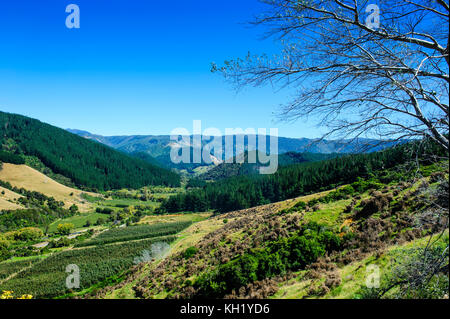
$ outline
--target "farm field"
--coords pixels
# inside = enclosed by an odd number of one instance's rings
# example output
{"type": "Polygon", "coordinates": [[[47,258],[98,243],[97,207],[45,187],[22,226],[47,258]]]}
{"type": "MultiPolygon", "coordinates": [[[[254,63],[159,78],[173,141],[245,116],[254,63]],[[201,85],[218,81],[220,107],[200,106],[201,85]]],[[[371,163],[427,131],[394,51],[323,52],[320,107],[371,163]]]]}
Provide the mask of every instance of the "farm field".
{"type": "MultiPolygon", "coordinates": [[[[81,196],[83,191],[65,186],[55,181],[36,170],[26,165],[18,165],[7,163],[3,163],[3,167],[0,171],[0,180],[11,183],[11,185],[20,188],[24,188],[27,190],[40,192],[47,196],[52,197],[59,201],[64,201],[66,209],[75,203],[79,207],[80,211],[89,211],[91,208],[91,204],[84,200],[81,196]]],[[[97,196],[95,193],[89,193],[93,196],[97,196]]]]}
{"type": "MultiPolygon", "coordinates": [[[[28,7],[17,1],[0,1],[0,22],[5,50],[0,51],[0,171],[0,314],[6,314],[4,305],[11,303],[13,315],[33,304],[56,304],[64,300],[135,299],[129,311],[141,303],[147,316],[161,311],[168,318],[272,317],[279,318],[299,317],[310,303],[313,312],[362,316],[360,311],[342,301],[326,308],[327,299],[368,300],[372,303],[398,303],[390,300],[413,300],[412,305],[400,309],[405,317],[422,306],[428,300],[448,300],[450,295],[449,192],[450,0],[386,1],[347,0],[335,1],[312,0],[186,1],[86,1],[72,2],[28,0],[28,7]]],[[[53,305],[34,314],[55,312],[53,305]]],[[[118,312],[111,303],[104,310],[118,312]]]]}
{"type": "Polygon", "coordinates": [[[55,233],[57,230],[57,226],[60,224],[66,223],[70,223],[74,225],[74,230],[79,230],[85,228],[85,224],[89,221],[93,226],[99,219],[107,220],[108,216],[110,215],[93,212],[89,212],[91,213],[83,213],[80,215],[78,215],[66,218],[57,220],[50,224],[48,230],[49,233],[55,233]]]}
{"type": "MultiPolygon", "coordinates": [[[[238,297],[295,299],[300,298],[361,298],[364,294],[365,273],[368,266],[374,264],[380,267],[381,271],[390,274],[398,266],[396,262],[403,261],[420,252],[431,239],[443,251],[448,243],[448,229],[443,235],[437,234],[427,236],[414,230],[407,212],[410,206],[418,204],[409,201],[408,197],[431,183],[430,190],[436,187],[431,177],[423,177],[412,183],[394,182],[385,185],[360,181],[350,185],[344,185],[332,190],[295,198],[280,202],[217,215],[194,224],[179,233],[163,263],[155,263],[148,267],[133,271],[123,285],[113,286],[96,294],[104,298],[116,298],[121,295],[130,298],[192,298],[202,279],[209,278],[203,285],[215,285],[214,278],[223,278],[223,285],[227,284],[227,276],[220,275],[226,270],[230,277],[250,269],[240,270],[243,266],[234,266],[243,258],[264,258],[251,255],[251,251],[264,251],[267,244],[288,243],[291,237],[295,238],[299,225],[317,225],[328,232],[328,236],[336,236],[336,243],[343,244],[347,238],[356,238],[361,244],[351,244],[321,257],[309,267],[282,272],[281,276],[274,276],[246,286],[238,297]],[[383,213],[375,212],[369,219],[363,212],[374,200],[386,199],[383,213]],[[404,211],[398,211],[401,202],[404,211]],[[183,286],[187,281],[192,287],[183,286]],[[380,187],[377,191],[369,187],[380,187]],[[225,267],[235,267],[232,271],[225,267]],[[137,296],[135,288],[139,287],[137,296]]],[[[250,280],[243,275],[232,280],[250,280]]],[[[237,296],[230,289],[227,297],[237,296]]],[[[157,216],[146,216],[147,220],[155,219],[157,216]]],[[[250,259],[259,264],[264,260],[250,259]]]]}
{"type": "MultiPolygon", "coordinates": [[[[82,275],[80,279],[80,289],[85,289],[104,280],[109,277],[116,275],[132,266],[135,258],[139,258],[143,254],[145,250],[151,250],[152,244],[164,242],[170,243],[177,237],[173,236],[163,236],[142,240],[102,246],[79,249],[71,249],[56,253],[49,257],[33,264],[32,267],[20,273],[16,276],[9,280],[0,284],[0,290],[11,290],[18,294],[31,294],[36,298],[45,298],[56,297],[70,292],[66,285],[66,279],[68,274],[64,271],[68,265],[74,264],[78,266],[82,275]]],[[[0,264],[6,274],[16,270],[17,264],[10,264],[4,262],[0,264]],[[10,265],[14,268],[11,271],[10,265]]],[[[26,261],[20,263],[26,263],[26,261]]]]}
{"type": "Polygon", "coordinates": [[[43,258],[37,257],[33,257],[31,258],[24,258],[17,260],[12,261],[8,261],[0,263],[0,283],[7,278],[13,274],[25,268],[30,266],[36,262],[42,259],[43,258]]]}
{"type": "Polygon", "coordinates": [[[158,223],[177,222],[184,222],[188,221],[197,222],[204,220],[210,217],[213,213],[187,213],[183,214],[182,213],[178,214],[157,214],[145,216],[137,223],[140,224],[154,224],[158,223]]]}
{"type": "Polygon", "coordinates": [[[192,221],[187,221],[183,222],[161,223],[150,225],[141,225],[118,228],[115,228],[101,233],[93,239],[85,241],[76,245],[78,247],[101,245],[134,240],[138,240],[148,238],[158,237],[176,234],[185,228],[191,225],[192,221]]]}

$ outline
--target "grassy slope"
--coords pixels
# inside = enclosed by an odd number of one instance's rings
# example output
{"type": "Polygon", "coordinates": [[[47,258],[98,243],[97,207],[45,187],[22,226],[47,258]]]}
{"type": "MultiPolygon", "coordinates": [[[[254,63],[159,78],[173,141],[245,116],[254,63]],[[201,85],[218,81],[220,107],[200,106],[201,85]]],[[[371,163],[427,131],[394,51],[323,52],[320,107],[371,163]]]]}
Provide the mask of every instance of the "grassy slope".
{"type": "MultiPolygon", "coordinates": [[[[0,180],[12,183],[10,185],[20,188],[24,188],[27,190],[40,192],[47,196],[52,197],[59,201],[63,201],[68,209],[74,203],[80,208],[80,211],[86,211],[90,209],[91,205],[83,199],[81,197],[82,191],[62,185],[34,169],[25,165],[16,165],[7,163],[3,163],[3,167],[0,171],[0,180]],[[71,192],[74,195],[70,196],[71,192]]],[[[89,195],[96,196],[93,192],[89,195]]]]}
{"type": "MultiPolygon", "coordinates": [[[[373,253],[361,260],[338,268],[342,283],[323,296],[308,296],[308,290],[313,286],[318,286],[324,278],[314,279],[307,278],[307,271],[302,271],[296,272],[295,277],[279,284],[279,289],[277,293],[270,298],[277,299],[291,299],[312,298],[335,299],[351,299],[356,297],[359,289],[365,284],[366,276],[369,265],[377,265],[380,269],[381,277],[389,273],[390,266],[395,260],[409,249],[414,248],[423,248],[430,239],[430,236],[414,240],[403,244],[390,246],[380,255],[373,253]]],[[[448,229],[441,240],[448,239],[448,229]]],[[[438,239],[438,234],[431,236],[432,241],[438,239]]]]}
{"type": "MultiPolygon", "coordinates": [[[[202,251],[200,259],[194,262],[208,264],[209,269],[216,267],[210,263],[218,249],[227,249],[239,242],[251,239],[246,234],[245,224],[256,216],[270,223],[270,217],[275,212],[291,207],[300,200],[306,202],[312,199],[326,195],[329,191],[281,202],[224,214],[195,224],[182,232],[180,238],[175,242],[161,269],[169,269],[169,271],[162,276],[175,278],[184,272],[189,263],[176,261],[177,255],[182,254],[188,247],[200,245],[202,251]],[[170,268],[170,263],[174,261],[175,267],[170,268]],[[214,237],[223,239],[214,241],[214,237]],[[223,223],[226,218],[227,223],[223,223]],[[225,236],[227,240],[223,240],[225,236]]],[[[376,263],[381,267],[382,273],[386,270],[390,260],[408,248],[422,246],[427,239],[421,238],[410,241],[405,244],[395,244],[384,248],[383,254],[370,253],[355,261],[345,265],[336,265],[342,283],[325,295],[320,296],[308,296],[314,298],[355,298],[357,290],[364,284],[367,264],[376,263]]],[[[297,212],[282,216],[279,220],[282,225],[285,218],[297,218],[305,222],[312,221],[328,225],[336,229],[340,229],[344,226],[354,227],[356,223],[352,220],[353,214],[345,211],[345,207],[351,202],[352,198],[337,201],[326,204],[321,203],[317,211],[297,212]]],[[[293,278],[287,279],[278,283],[278,291],[271,297],[276,298],[307,298],[310,288],[318,285],[325,280],[324,278],[310,279],[306,276],[308,269],[293,274],[293,278]]],[[[121,287],[110,288],[105,298],[135,298],[133,287],[144,284],[154,274],[161,262],[159,261],[136,271],[121,287]]],[[[160,298],[173,297],[172,291],[154,289],[151,298],[160,298]]],[[[418,182],[403,190],[395,198],[399,198],[409,191],[414,191],[423,180],[419,180],[418,182]]],[[[202,268],[201,270],[188,278],[193,281],[202,273],[202,268]]],[[[358,202],[369,197],[368,192],[361,194],[358,202]]]]}
{"type": "Polygon", "coordinates": [[[0,210],[11,210],[23,208],[21,205],[16,203],[16,200],[21,197],[23,197],[23,196],[3,187],[0,186],[0,210]]]}
{"type": "MultiPolygon", "coordinates": [[[[177,253],[181,252],[188,248],[193,246],[199,242],[202,238],[218,229],[224,225],[223,220],[218,218],[212,218],[198,222],[192,225],[178,234],[178,239],[171,244],[171,249],[166,258],[169,258],[177,253]]],[[[145,265],[139,272],[136,277],[130,278],[119,287],[116,287],[107,293],[104,297],[106,299],[134,299],[135,295],[133,289],[134,285],[145,276],[146,272],[158,265],[162,260],[158,260],[149,265],[145,265]]],[[[177,216],[183,216],[182,214],[177,216]]]]}

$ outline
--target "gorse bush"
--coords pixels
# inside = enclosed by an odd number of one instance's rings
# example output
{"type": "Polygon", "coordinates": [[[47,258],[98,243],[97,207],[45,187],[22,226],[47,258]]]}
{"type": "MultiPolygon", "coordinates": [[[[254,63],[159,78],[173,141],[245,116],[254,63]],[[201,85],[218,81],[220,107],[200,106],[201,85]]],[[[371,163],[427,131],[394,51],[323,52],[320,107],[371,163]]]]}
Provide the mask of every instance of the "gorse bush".
{"type": "Polygon", "coordinates": [[[371,198],[363,200],[360,204],[360,209],[356,213],[356,218],[365,218],[375,213],[380,212],[387,208],[392,200],[393,200],[393,196],[390,194],[383,194],[377,191],[373,193],[371,198]]]}
{"type": "Polygon", "coordinates": [[[336,235],[322,226],[315,223],[311,223],[306,225],[297,233],[289,237],[270,242],[263,248],[255,249],[228,262],[220,266],[212,272],[208,272],[199,277],[193,285],[197,288],[199,297],[219,298],[250,283],[279,275],[284,274],[289,270],[296,270],[303,269],[325,253],[340,249],[341,245],[341,239],[336,235]]]}
{"type": "Polygon", "coordinates": [[[23,209],[1,212],[0,213],[0,231],[5,231],[24,228],[27,227],[41,226],[48,225],[59,218],[67,218],[73,215],[67,210],[58,210],[54,211],[50,210],[34,209],[30,208],[28,209],[23,209]]]}
{"type": "Polygon", "coordinates": [[[305,202],[301,201],[300,201],[296,203],[293,207],[297,209],[298,210],[304,210],[306,208],[307,204],[305,202]]]}
{"type": "Polygon", "coordinates": [[[196,247],[192,246],[192,247],[187,248],[184,253],[184,258],[187,259],[191,258],[193,256],[197,253],[198,249],[196,247]]]}

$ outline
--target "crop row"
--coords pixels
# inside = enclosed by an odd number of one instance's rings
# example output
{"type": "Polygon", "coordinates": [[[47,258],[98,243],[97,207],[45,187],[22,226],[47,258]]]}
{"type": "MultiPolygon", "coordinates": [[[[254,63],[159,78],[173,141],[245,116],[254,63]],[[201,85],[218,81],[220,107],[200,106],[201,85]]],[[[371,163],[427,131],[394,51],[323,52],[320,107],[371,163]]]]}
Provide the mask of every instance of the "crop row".
{"type": "Polygon", "coordinates": [[[3,280],[7,278],[11,275],[19,271],[24,268],[29,266],[35,262],[42,259],[38,258],[32,258],[30,259],[4,262],[0,263],[0,280],[3,280]]]}
{"type": "Polygon", "coordinates": [[[94,239],[78,243],[75,247],[82,247],[107,244],[149,238],[171,235],[175,234],[179,232],[192,224],[192,222],[190,221],[183,222],[163,223],[151,225],[141,225],[122,228],[116,228],[105,232],[101,234],[94,239]]]}
{"type": "Polygon", "coordinates": [[[163,237],[157,237],[149,239],[104,246],[100,246],[68,250],[53,255],[39,262],[34,264],[31,268],[26,270],[0,285],[0,290],[10,290],[17,294],[31,294],[35,298],[48,298],[60,296],[72,291],[67,287],[66,280],[69,275],[74,275],[75,273],[66,272],[68,265],[75,265],[79,270],[79,278],[80,282],[79,289],[73,289],[78,291],[89,287],[123,271],[132,266],[134,261],[144,254],[145,256],[145,251],[151,251],[152,244],[159,242],[164,242],[168,243],[174,241],[177,236],[167,236],[163,237]]]}

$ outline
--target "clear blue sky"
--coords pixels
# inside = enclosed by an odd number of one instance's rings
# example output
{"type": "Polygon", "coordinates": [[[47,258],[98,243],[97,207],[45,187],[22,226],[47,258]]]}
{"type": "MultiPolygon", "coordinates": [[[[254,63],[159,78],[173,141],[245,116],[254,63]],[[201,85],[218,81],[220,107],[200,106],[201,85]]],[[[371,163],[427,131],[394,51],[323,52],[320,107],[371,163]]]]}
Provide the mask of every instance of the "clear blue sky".
{"type": "Polygon", "coordinates": [[[292,124],[274,123],[273,112],[289,98],[289,92],[277,92],[270,88],[250,88],[237,94],[220,75],[210,73],[210,62],[221,64],[224,60],[245,56],[249,50],[253,53],[274,53],[277,45],[271,40],[260,40],[264,31],[244,24],[261,11],[261,5],[255,0],[149,1],[125,0],[55,0],[37,1],[8,0],[0,2],[0,110],[22,114],[64,128],[77,128],[104,135],[167,134],[175,127],[185,127],[192,131],[192,120],[201,119],[204,127],[217,127],[223,131],[227,127],[279,128],[279,135],[291,137],[318,137],[321,133],[311,125],[299,122],[292,124]],[[81,13],[81,29],[69,29],[65,27],[66,6],[71,3],[79,5],[81,13]]]}

